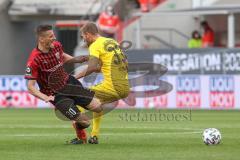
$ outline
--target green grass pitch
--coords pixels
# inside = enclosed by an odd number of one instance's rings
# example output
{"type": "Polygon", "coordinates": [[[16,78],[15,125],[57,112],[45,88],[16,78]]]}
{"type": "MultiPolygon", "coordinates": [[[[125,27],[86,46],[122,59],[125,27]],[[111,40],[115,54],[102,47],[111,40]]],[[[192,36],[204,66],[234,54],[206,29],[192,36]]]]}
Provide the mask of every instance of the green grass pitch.
{"type": "Polygon", "coordinates": [[[212,111],[194,110],[190,112],[186,110],[115,110],[104,116],[102,121],[100,143],[99,145],[66,145],[65,141],[69,140],[74,137],[74,132],[71,126],[70,122],[61,121],[57,119],[51,109],[0,109],[0,160],[46,160],[93,160],[100,159],[107,160],[120,159],[124,160],[128,159],[139,160],[147,159],[177,160],[240,160],[240,111],[212,111]],[[218,128],[222,134],[222,144],[215,146],[206,146],[202,141],[202,129],[210,127],[218,128]]]}

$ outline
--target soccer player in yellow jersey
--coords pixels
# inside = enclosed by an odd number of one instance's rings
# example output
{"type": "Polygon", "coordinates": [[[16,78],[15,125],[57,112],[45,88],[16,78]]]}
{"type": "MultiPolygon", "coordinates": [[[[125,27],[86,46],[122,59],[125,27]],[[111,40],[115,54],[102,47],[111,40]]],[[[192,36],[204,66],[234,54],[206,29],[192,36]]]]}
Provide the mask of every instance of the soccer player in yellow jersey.
{"type": "MultiPolygon", "coordinates": [[[[108,104],[127,97],[129,93],[129,89],[128,72],[128,64],[127,59],[120,47],[118,43],[114,40],[109,38],[101,37],[98,30],[97,26],[91,22],[86,23],[81,29],[81,35],[83,39],[87,45],[89,49],[89,54],[90,54],[88,62],[88,67],[76,75],[78,79],[88,75],[94,72],[98,72],[100,71],[103,75],[103,80],[101,83],[91,87],[90,89],[94,91],[96,97],[100,100],[103,105],[108,104]]],[[[93,113],[93,120],[91,136],[89,139],[89,143],[94,144],[98,144],[98,139],[101,117],[103,113],[93,113]]]]}

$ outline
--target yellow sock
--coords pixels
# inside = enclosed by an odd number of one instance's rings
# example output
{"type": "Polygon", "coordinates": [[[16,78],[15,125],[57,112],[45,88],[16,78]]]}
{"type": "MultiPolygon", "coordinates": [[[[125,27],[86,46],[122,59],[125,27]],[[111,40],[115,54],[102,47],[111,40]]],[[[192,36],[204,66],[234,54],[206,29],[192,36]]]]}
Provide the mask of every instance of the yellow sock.
{"type": "Polygon", "coordinates": [[[77,107],[81,113],[85,113],[85,109],[82,107],[78,105],[77,106],[77,107]]]}
{"type": "Polygon", "coordinates": [[[99,134],[100,128],[100,124],[103,113],[104,112],[99,113],[93,112],[93,118],[92,129],[91,136],[93,137],[94,136],[98,136],[99,134]]]}

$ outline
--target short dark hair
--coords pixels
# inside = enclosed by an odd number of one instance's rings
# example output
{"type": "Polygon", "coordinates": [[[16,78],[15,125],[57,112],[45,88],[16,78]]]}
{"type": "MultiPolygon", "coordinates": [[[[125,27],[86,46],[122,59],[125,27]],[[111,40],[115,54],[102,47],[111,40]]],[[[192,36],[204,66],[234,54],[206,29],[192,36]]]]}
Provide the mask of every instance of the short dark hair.
{"type": "Polygon", "coordinates": [[[41,25],[37,26],[36,31],[36,35],[39,36],[40,36],[45,32],[53,29],[52,25],[44,24],[46,25],[41,25]]]}
{"type": "Polygon", "coordinates": [[[98,28],[96,24],[92,22],[88,22],[84,25],[83,26],[81,29],[81,32],[84,33],[89,33],[95,35],[99,33],[99,32],[98,28]]]}

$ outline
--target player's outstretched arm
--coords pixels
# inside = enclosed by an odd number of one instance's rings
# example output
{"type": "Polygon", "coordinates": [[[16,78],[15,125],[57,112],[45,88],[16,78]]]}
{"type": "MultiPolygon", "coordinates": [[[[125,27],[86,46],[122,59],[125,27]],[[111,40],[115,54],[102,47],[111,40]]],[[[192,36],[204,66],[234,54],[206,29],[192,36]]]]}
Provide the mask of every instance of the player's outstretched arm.
{"type": "Polygon", "coordinates": [[[67,64],[78,63],[82,63],[88,61],[89,57],[90,56],[85,55],[87,56],[81,56],[75,57],[71,56],[68,54],[65,53],[63,54],[64,58],[64,63],[67,64]]]}
{"type": "Polygon", "coordinates": [[[87,67],[82,70],[82,71],[77,74],[76,74],[75,78],[79,79],[83,77],[87,76],[92,73],[95,72],[99,72],[101,69],[101,65],[99,64],[101,64],[98,58],[94,57],[90,57],[88,61],[88,63],[87,67]]]}
{"type": "Polygon", "coordinates": [[[46,102],[46,103],[52,101],[54,101],[54,97],[52,96],[48,96],[39,91],[35,86],[36,82],[36,80],[28,80],[27,85],[27,86],[29,93],[38,98],[46,102]]]}

